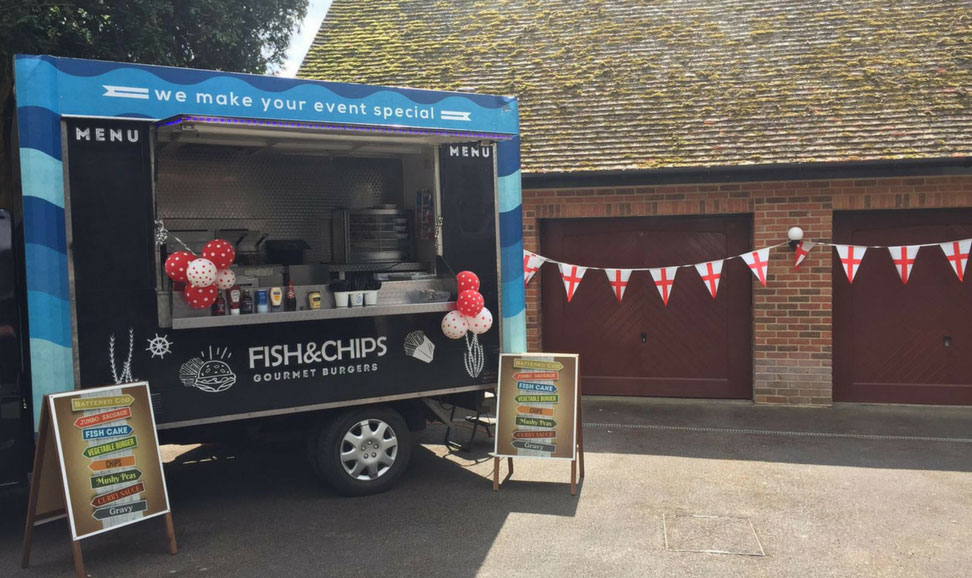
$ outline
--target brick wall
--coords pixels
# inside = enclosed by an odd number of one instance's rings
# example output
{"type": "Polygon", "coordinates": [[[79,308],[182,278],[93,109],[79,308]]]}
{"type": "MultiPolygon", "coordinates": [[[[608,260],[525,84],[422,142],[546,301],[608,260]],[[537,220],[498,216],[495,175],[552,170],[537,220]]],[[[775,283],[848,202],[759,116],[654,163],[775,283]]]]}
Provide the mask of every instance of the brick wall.
{"type": "MultiPolygon", "coordinates": [[[[705,215],[743,213],[753,214],[754,248],[782,242],[790,226],[802,226],[807,239],[831,241],[833,211],[962,207],[972,206],[972,175],[948,176],[710,184],[570,189],[532,189],[523,191],[524,248],[539,252],[539,219],[682,215],[705,215]]],[[[832,402],[831,272],[833,249],[822,248],[813,251],[797,272],[792,268],[792,253],[779,250],[772,252],[766,289],[754,280],[754,402],[824,405],[832,402]]],[[[535,351],[543,348],[538,275],[526,289],[528,347],[535,351]]]]}

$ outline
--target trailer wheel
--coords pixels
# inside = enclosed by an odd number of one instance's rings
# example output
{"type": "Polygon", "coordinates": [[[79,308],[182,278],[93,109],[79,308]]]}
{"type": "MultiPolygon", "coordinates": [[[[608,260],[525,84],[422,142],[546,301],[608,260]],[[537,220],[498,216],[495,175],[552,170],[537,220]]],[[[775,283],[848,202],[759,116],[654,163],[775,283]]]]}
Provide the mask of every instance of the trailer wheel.
{"type": "Polygon", "coordinates": [[[359,496],[379,493],[390,489],[406,469],[411,455],[411,434],[403,418],[394,410],[381,406],[354,409],[335,415],[331,415],[317,428],[312,432],[309,455],[316,473],[329,485],[341,494],[359,496]]]}

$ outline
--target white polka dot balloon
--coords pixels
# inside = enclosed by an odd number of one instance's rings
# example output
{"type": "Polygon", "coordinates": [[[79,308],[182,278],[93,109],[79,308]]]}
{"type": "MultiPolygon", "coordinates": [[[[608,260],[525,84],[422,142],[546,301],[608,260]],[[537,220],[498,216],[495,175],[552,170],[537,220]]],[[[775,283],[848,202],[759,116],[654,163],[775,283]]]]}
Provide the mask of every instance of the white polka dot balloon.
{"type": "Polygon", "coordinates": [[[216,284],[219,289],[230,289],[236,284],[236,277],[234,272],[230,269],[219,270],[216,276],[216,284]]]}
{"type": "Polygon", "coordinates": [[[198,258],[190,262],[186,270],[186,277],[189,284],[195,287],[208,287],[216,282],[217,268],[210,260],[203,258],[198,258]]]}
{"type": "Polygon", "coordinates": [[[493,317],[490,311],[484,307],[477,316],[469,317],[464,317],[469,330],[475,334],[480,335],[486,333],[491,327],[493,323],[493,317]]]}
{"type": "Polygon", "coordinates": [[[449,339],[460,339],[465,336],[468,329],[465,319],[459,311],[451,311],[443,318],[441,326],[443,332],[449,339]]]}

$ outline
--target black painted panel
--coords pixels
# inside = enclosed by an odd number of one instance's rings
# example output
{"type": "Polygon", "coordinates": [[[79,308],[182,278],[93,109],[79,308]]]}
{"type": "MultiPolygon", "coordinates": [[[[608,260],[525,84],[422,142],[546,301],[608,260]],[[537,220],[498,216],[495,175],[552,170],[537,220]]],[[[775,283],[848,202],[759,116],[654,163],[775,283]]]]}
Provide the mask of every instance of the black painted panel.
{"type": "Polygon", "coordinates": [[[496,308],[497,292],[497,270],[494,180],[494,148],[476,143],[442,145],[439,150],[440,158],[440,177],[444,259],[456,274],[461,270],[471,270],[480,277],[483,287],[481,291],[495,318],[499,316],[496,308]]]}
{"type": "MultiPolygon", "coordinates": [[[[464,362],[469,352],[465,340],[448,340],[439,327],[445,312],[179,330],[158,327],[153,267],[154,244],[148,133],[137,123],[79,120],[68,123],[70,184],[81,384],[90,387],[132,380],[149,380],[159,424],[483,384],[495,384],[499,350],[498,326],[480,338],[484,353],[483,371],[472,376],[464,362]],[[418,330],[434,345],[428,364],[405,346],[407,336],[418,330]],[[122,141],[98,140],[97,128],[124,128],[122,141]],[[139,136],[129,139],[128,128],[136,130],[139,136]]],[[[478,271],[488,307],[496,311],[497,286],[492,158],[488,162],[463,160],[445,170],[450,189],[445,243],[454,267],[478,271]]]]}
{"type": "Polygon", "coordinates": [[[119,345],[127,344],[129,327],[146,334],[155,325],[156,309],[154,294],[154,231],[151,189],[151,168],[148,124],[144,122],[91,119],[66,120],[71,221],[71,246],[75,280],[79,362],[81,384],[86,387],[114,383],[104,378],[109,367],[109,336],[114,335],[119,345]]]}

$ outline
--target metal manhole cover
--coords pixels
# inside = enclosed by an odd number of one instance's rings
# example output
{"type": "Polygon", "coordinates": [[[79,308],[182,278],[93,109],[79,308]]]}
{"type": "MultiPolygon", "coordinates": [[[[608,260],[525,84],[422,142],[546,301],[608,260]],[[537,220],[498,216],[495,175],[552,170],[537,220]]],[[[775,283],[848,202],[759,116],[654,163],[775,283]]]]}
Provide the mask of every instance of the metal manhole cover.
{"type": "Polygon", "coordinates": [[[736,517],[684,514],[673,515],[667,514],[663,516],[666,549],[670,551],[759,556],[766,556],[751,520],[747,517],[736,517]]]}

